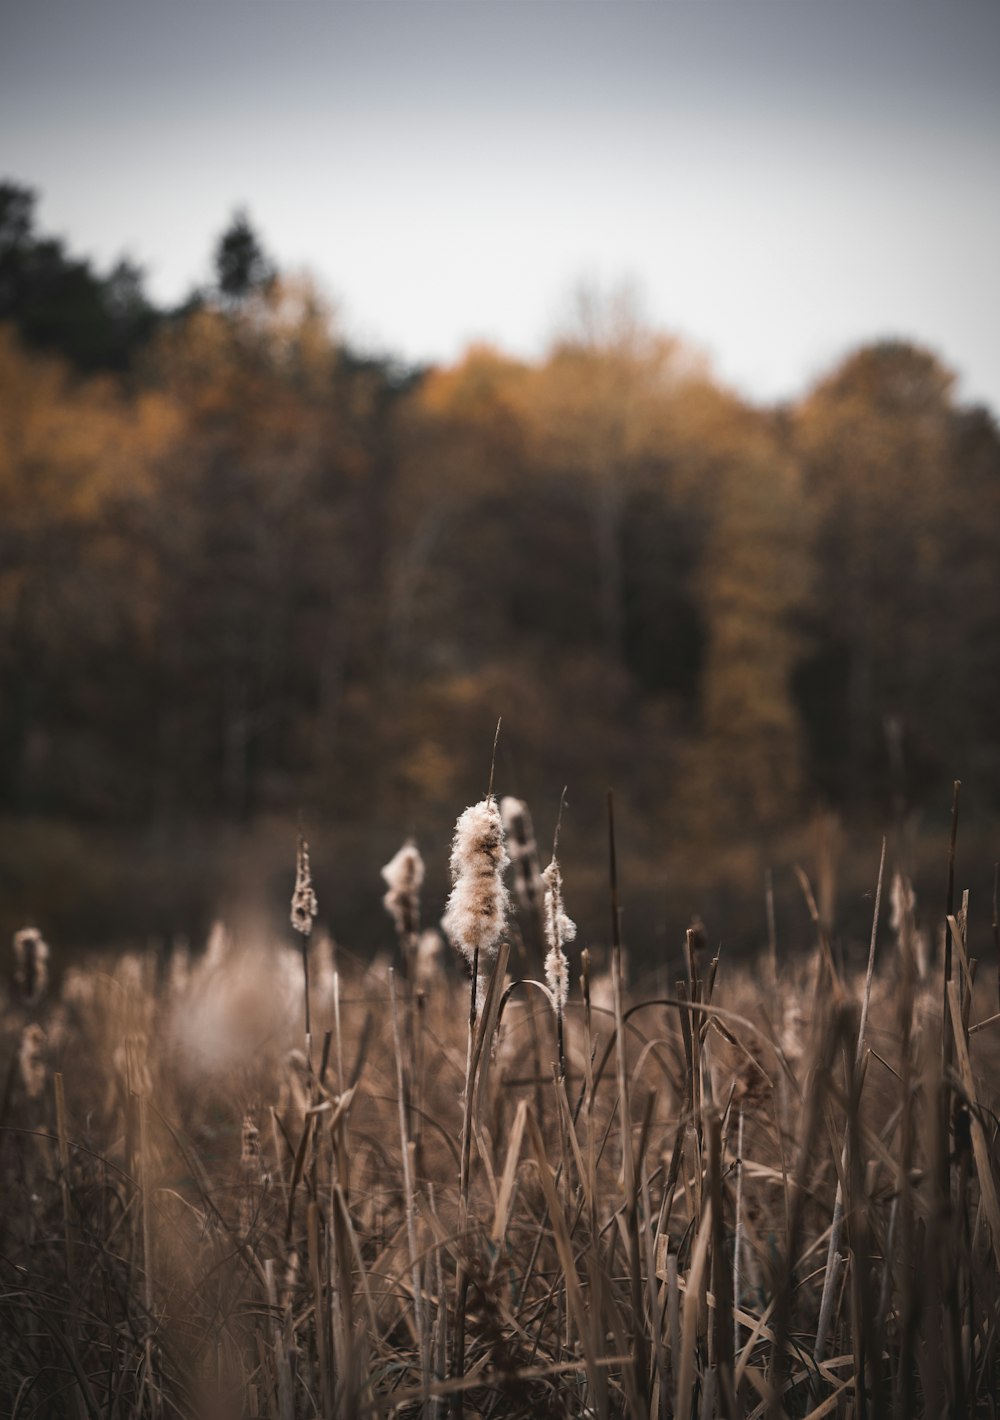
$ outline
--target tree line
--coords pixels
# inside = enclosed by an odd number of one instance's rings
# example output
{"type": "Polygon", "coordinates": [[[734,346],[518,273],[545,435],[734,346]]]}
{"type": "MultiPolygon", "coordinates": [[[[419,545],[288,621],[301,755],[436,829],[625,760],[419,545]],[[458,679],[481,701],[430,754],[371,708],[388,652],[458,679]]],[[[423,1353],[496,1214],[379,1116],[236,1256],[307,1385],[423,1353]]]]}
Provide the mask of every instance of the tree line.
{"type": "Polygon", "coordinates": [[[482,789],[497,715],[505,717],[498,768],[511,791],[555,802],[564,783],[597,817],[605,786],[613,782],[633,824],[657,844],[713,842],[779,830],[823,802],[848,816],[941,800],[956,774],[975,780],[982,803],[1000,808],[1000,439],[992,412],[960,401],[954,376],[931,351],[897,339],[858,348],[792,403],[762,409],[726,389],[684,343],[644,324],[626,302],[587,302],[542,358],[528,362],[479,346],[448,368],[411,370],[349,350],[310,281],[279,272],[243,216],[217,242],[213,281],[174,311],[154,307],[137,268],[124,262],[104,275],[36,228],[32,193],[8,183],[0,191],[0,788],[7,815],[166,833],[193,821],[237,823],[303,811],[388,830],[442,822],[482,789]]]}

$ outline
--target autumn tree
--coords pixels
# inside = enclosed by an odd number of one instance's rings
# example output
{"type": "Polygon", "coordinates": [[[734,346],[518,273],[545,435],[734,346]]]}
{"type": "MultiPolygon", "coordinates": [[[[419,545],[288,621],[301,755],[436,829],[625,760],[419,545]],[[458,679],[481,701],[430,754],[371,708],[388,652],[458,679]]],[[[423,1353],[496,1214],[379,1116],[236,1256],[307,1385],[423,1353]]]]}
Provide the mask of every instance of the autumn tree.
{"type": "Polygon", "coordinates": [[[698,579],[706,641],[702,676],[700,732],[696,756],[699,803],[691,806],[697,820],[740,836],[757,827],[772,828],[800,811],[803,785],[802,728],[793,693],[793,674],[802,651],[801,614],[809,589],[809,546],[798,471],[762,419],[746,415],[738,442],[721,460],[711,476],[715,491],[715,513],[698,579]]]}
{"type": "Polygon", "coordinates": [[[159,646],[163,698],[160,753],[165,791],[176,794],[182,765],[195,794],[212,797],[217,808],[238,816],[291,793],[300,776],[336,755],[346,686],[365,680],[379,610],[380,514],[375,484],[379,466],[369,428],[379,389],[379,375],[344,370],[324,305],[308,285],[275,280],[233,309],[205,307],[165,332],[149,360],[148,378],[186,412],[185,461],[169,471],[160,494],[176,515],[164,525],[157,560],[172,584],[159,646]],[[196,680],[201,690],[195,701],[172,697],[168,688],[180,677],[196,680]],[[211,763],[216,775],[206,779],[200,767],[211,763]]]}
{"type": "Polygon", "coordinates": [[[0,183],[0,322],[11,321],[25,345],[61,355],[81,372],[126,371],[155,329],[160,316],[144,293],[142,269],[123,258],[103,277],[87,260],[69,254],[63,241],[37,233],[35,221],[36,194],[30,189],[10,182],[0,183]]]}
{"type": "Polygon", "coordinates": [[[217,289],[223,298],[232,303],[238,303],[253,294],[266,292],[276,279],[276,269],[264,249],[245,212],[241,210],[236,213],[227,229],[220,237],[215,248],[214,265],[217,289]]]}
{"type": "Polygon", "coordinates": [[[982,737],[982,695],[997,685],[996,610],[1000,602],[994,535],[1000,516],[1000,454],[995,426],[984,411],[964,410],[955,401],[954,377],[930,352],[902,343],[883,343],[859,350],[824,380],[795,413],[795,440],[816,522],[816,655],[803,667],[804,712],[811,727],[820,775],[831,783],[846,780],[855,799],[864,798],[886,773],[885,726],[890,717],[904,726],[910,768],[920,776],[937,772],[950,779],[982,737]]]}
{"type": "Polygon", "coordinates": [[[28,812],[45,807],[85,815],[139,806],[143,774],[130,777],[130,752],[146,741],[136,672],[153,628],[154,600],[150,563],[142,554],[159,465],[175,449],[181,421],[171,401],[151,392],[129,400],[107,379],[79,384],[58,361],[26,354],[8,328],[0,330],[0,666],[5,692],[0,703],[0,762],[5,798],[28,812]]]}

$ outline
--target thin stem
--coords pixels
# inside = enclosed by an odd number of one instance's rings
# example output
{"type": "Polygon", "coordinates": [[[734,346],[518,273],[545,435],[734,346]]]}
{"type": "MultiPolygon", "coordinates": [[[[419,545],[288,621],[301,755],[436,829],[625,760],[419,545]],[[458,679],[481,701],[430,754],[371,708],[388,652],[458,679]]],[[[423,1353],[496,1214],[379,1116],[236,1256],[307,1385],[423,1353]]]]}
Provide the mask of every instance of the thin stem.
{"type": "Polygon", "coordinates": [[[945,1072],[950,1068],[952,1057],[951,1025],[948,1010],[947,992],[952,973],[952,935],[949,920],[954,914],[955,866],[957,834],[961,781],[955,780],[953,787],[950,840],[949,847],[943,973],[942,1042],[942,1060],[945,1072]]]}
{"type": "MultiPolygon", "coordinates": [[[[468,1219],[468,1200],[471,1153],[474,1043],[477,1013],[477,994],[479,963],[479,950],[477,945],[473,958],[470,1002],[460,1175],[459,1220],[458,1235],[463,1241],[468,1219]]],[[[457,1265],[454,1341],[452,1375],[455,1380],[463,1380],[465,1371],[465,1322],[469,1277],[460,1253],[457,1265]]],[[[451,1409],[453,1420],[461,1420],[464,1413],[464,1391],[458,1390],[453,1397],[451,1409]]]]}
{"type": "Polygon", "coordinates": [[[502,717],[499,717],[497,723],[494,739],[486,798],[488,800],[492,799],[493,795],[493,787],[497,746],[502,721],[502,717]]]}
{"type": "Polygon", "coordinates": [[[312,1042],[309,959],[309,949],[311,933],[303,934],[301,949],[303,972],[306,1055],[310,1073],[312,1072],[312,1042]]]}

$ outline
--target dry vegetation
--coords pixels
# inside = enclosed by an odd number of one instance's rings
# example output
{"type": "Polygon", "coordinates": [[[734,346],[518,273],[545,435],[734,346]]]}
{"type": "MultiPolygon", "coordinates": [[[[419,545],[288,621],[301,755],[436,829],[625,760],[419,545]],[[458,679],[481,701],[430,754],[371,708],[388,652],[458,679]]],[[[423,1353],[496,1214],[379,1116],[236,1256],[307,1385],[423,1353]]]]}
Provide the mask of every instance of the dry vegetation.
{"type": "MultiPolygon", "coordinates": [[[[302,947],[234,939],[220,926],[198,958],[131,955],[67,972],[50,1000],[38,940],[20,939],[14,995],[5,1010],[0,1265],[0,1390],[5,1415],[94,1417],[514,1416],[995,1415],[999,1376],[1000,1238],[996,982],[967,959],[967,906],[955,898],[949,923],[917,919],[912,896],[890,853],[875,901],[874,976],[844,980],[805,879],[802,941],[763,944],[758,964],[736,968],[713,954],[696,924],[685,942],[686,972],[668,994],[628,988],[620,942],[578,952],[559,902],[544,902],[559,873],[540,874],[528,824],[506,813],[514,906],[496,947],[488,919],[503,897],[504,841],[458,843],[450,926],[484,972],[478,1008],[457,955],[418,928],[419,858],[405,852],[387,868],[387,904],[399,932],[398,962],[365,965],[317,931],[303,854],[293,914],[302,947]],[[541,979],[545,932],[570,959],[568,1004],[558,1014],[559,958],[541,979]]],[[[489,800],[466,829],[492,833],[489,800]]]]}

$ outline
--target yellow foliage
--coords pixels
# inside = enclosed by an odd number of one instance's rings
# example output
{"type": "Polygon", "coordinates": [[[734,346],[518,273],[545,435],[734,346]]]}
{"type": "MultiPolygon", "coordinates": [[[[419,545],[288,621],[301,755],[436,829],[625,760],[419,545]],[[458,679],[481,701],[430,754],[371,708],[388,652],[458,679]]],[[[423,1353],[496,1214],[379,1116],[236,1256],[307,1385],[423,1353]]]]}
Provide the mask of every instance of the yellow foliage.
{"type": "Polygon", "coordinates": [[[176,405],[158,393],[146,393],[127,401],[111,379],[95,379],[85,383],[75,382],[57,362],[24,353],[9,330],[0,330],[0,501],[4,516],[22,527],[42,527],[67,521],[97,522],[109,499],[149,492],[151,466],[179,434],[181,422],[176,405]]]}

